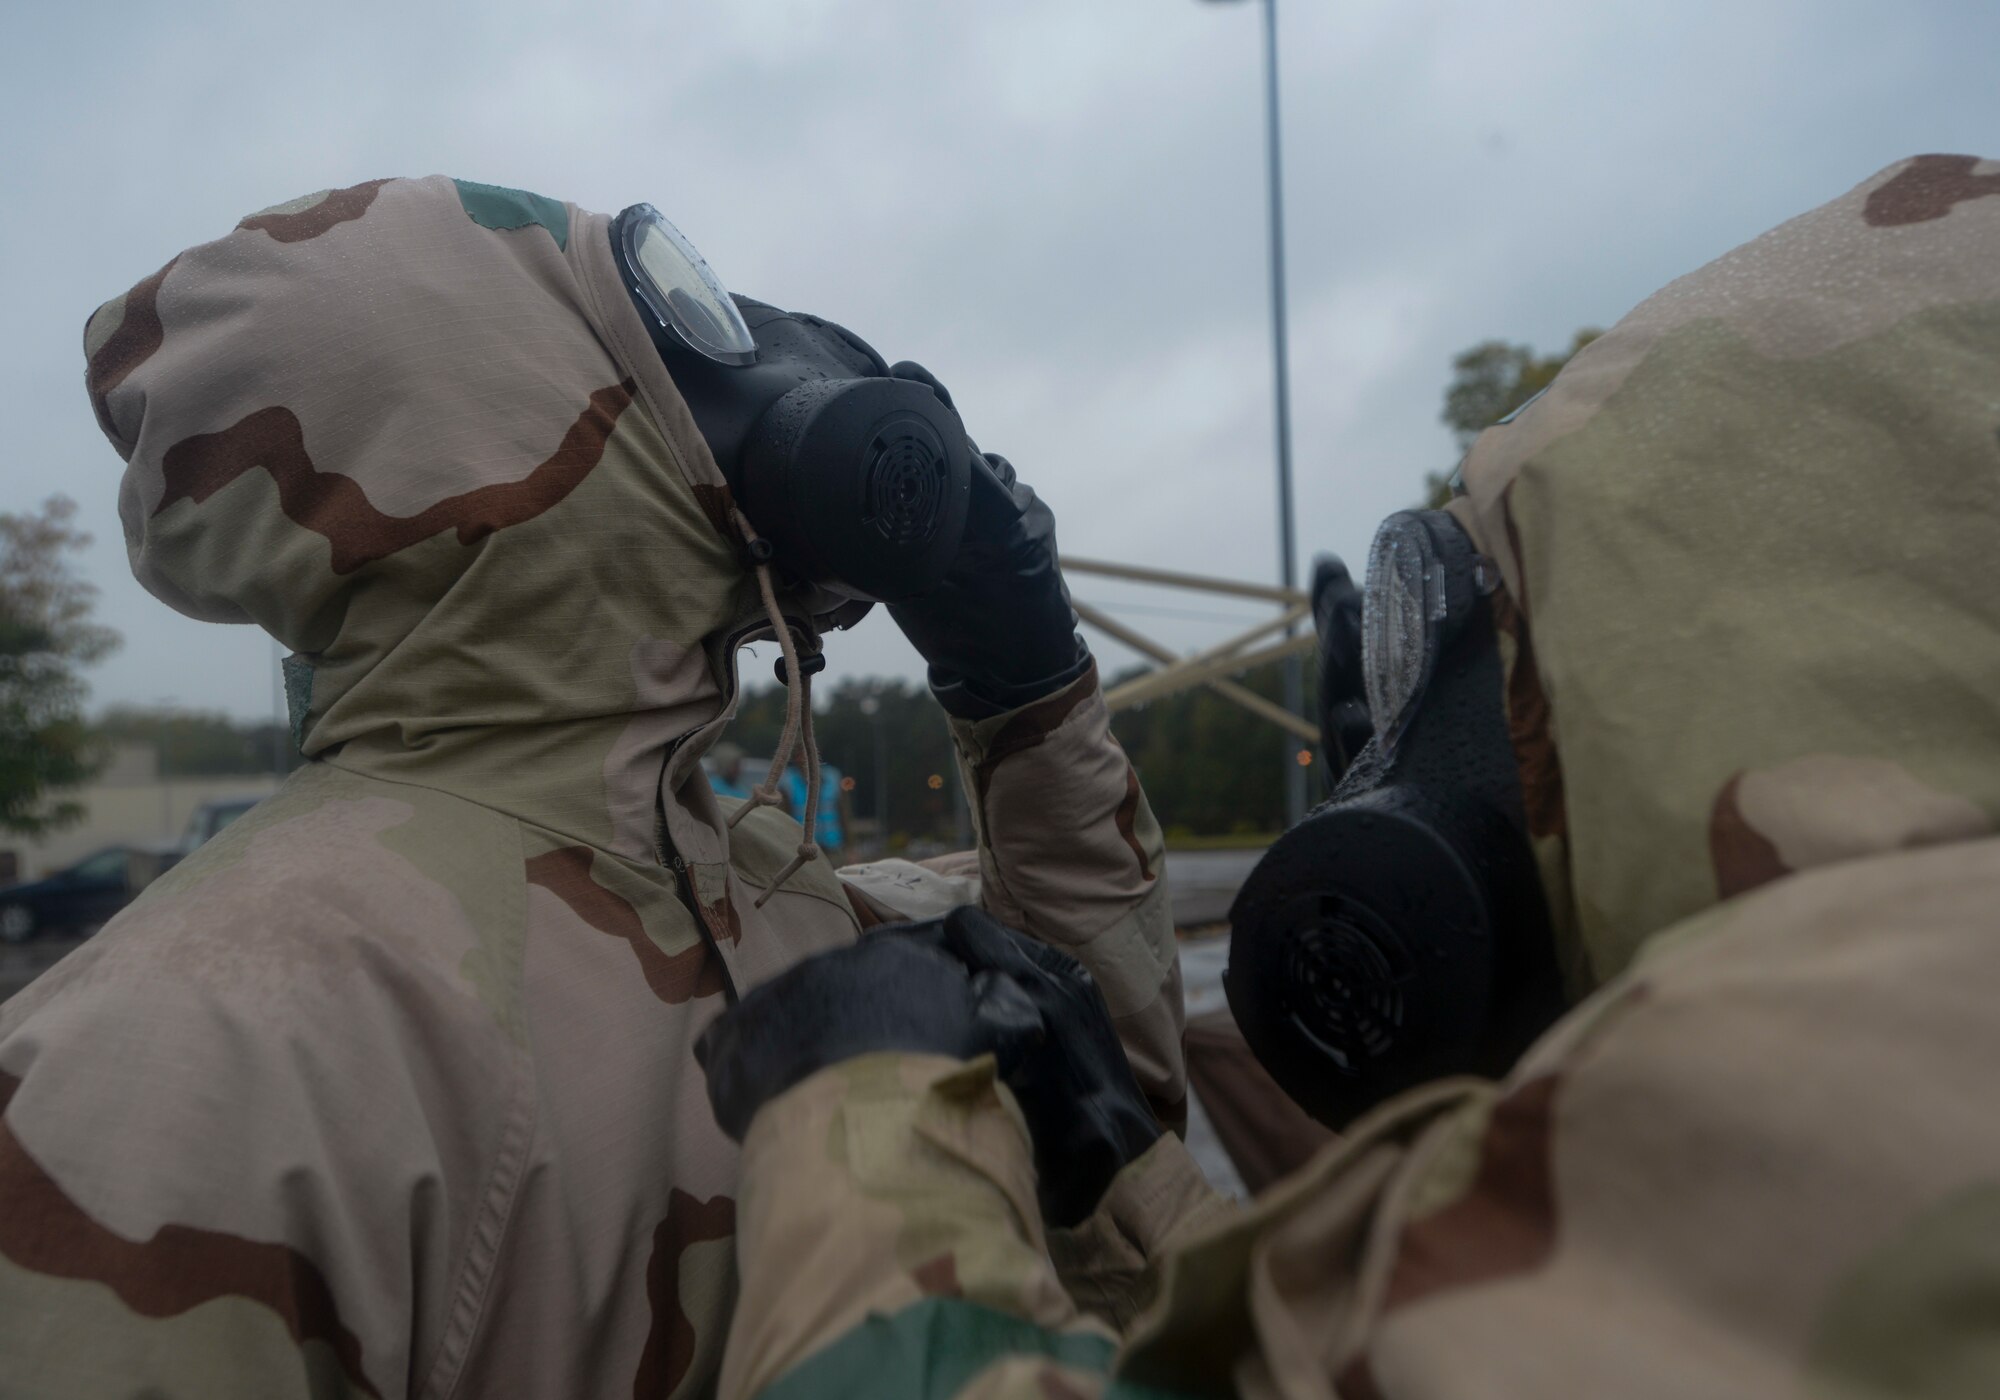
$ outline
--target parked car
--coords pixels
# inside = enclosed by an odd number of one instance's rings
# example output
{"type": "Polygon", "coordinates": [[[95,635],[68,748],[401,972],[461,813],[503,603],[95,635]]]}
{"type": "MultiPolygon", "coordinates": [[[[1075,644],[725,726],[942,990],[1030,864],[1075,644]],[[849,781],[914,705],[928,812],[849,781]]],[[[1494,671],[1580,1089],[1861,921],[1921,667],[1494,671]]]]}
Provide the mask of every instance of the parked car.
{"type": "Polygon", "coordinates": [[[179,850],[160,850],[124,845],[106,848],[44,878],[0,889],[0,941],[19,944],[44,933],[91,933],[125,906],[140,890],[179,859],[179,850]]]}
{"type": "Polygon", "coordinates": [[[262,798],[252,796],[208,801],[197,807],[191,815],[182,837],[179,848],[182,854],[190,853],[223,830],[254,807],[262,798]]]}

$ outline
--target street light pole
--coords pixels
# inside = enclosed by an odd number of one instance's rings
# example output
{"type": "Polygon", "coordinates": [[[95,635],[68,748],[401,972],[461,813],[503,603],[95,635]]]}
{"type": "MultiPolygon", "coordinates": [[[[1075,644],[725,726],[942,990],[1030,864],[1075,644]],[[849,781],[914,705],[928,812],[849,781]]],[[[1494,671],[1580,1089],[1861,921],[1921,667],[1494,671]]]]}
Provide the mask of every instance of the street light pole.
{"type": "Polygon", "coordinates": [[[289,711],[283,679],[283,649],[274,636],[271,640],[272,676],[272,719],[274,728],[271,747],[272,773],[281,783],[286,775],[286,760],[290,734],[289,711]]]}
{"type": "MultiPolygon", "coordinates": [[[[1297,587],[1292,474],[1288,344],[1276,0],[1262,0],[1263,19],[1269,251],[1280,568],[1278,581],[1286,588],[1297,587]]],[[[1298,762],[1299,747],[1296,739],[1288,733],[1283,739],[1287,825],[1298,823],[1306,813],[1306,768],[1298,762]]],[[[1292,655],[1283,664],[1283,706],[1293,714],[1304,714],[1303,672],[1300,658],[1292,655]]],[[[1290,639],[1295,629],[1288,625],[1284,634],[1290,639]]]]}
{"type": "Polygon", "coordinates": [[[883,733],[885,717],[879,695],[872,693],[863,697],[860,703],[861,712],[872,720],[875,779],[875,816],[877,828],[877,838],[882,854],[886,855],[889,841],[886,754],[883,733]]]}
{"type": "MultiPolygon", "coordinates": [[[[1276,0],[1260,0],[1263,13],[1269,255],[1280,566],[1279,583],[1286,588],[1296,587],[1287,327],[1276,0]]],[[[1306,768],[1299,762],[1300,750],[1297,738],[1287,732],[1282,739],[1287,825],[1296,825],[1306,813],[1306,768]]],[[[1304,713],[1303,671],[1300,658],[1292,655],[1283,662],[1283,704],[1295,716],[1304,713]]],[[[1284,633],[1289,640],[1296,628],[1288,624],[1284,633]]]]}

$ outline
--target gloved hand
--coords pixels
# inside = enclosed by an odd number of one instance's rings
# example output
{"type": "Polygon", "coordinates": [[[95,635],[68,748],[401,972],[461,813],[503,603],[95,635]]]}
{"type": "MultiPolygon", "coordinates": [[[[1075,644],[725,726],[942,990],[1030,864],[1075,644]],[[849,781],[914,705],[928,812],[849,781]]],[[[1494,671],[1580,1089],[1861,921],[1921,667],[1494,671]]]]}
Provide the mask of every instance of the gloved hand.
{"type": "Polygon", "coordinates": [[[1063,1228],[1080,1222],[1092,1212],[1117,1173],[1159,1139],[1162,1130],[1137,1083],[1103,997],[1089,972],[1070,955],[1006,927],[978,906],[965,905],[936,920],[906,926],[904,937],[934,943],[957,957],[976,978],[999,975],[1017,985],[1038,1015],[1038,1034],[1010,1036],[998,1055],[1001,1075],[1020,1103],[1034,1139],[1039,1195],[1046,1222],[1063,1228]]]}
{"type": "Polygon", "coordinates": [[[1157,1140],[1161,1130],[1143,1098],[1093,979],[1073,958],[1007,929],[977,907],[964,906],[939,919],[878,927],[853,946],[813,957],[753,991],[706,1030],[695,1046],[717,1122],[739,1142],[761,1106],[812,1074],[849,1058],[880,1051],[938,1054],[966,1060],[990,1052],[1023,1110],[1033,1137],[1043,1215],[1052,1226],[1074,1225],[1090,1214],[1119,1170],[1157,1140]]]}
{"type": "Polygon", "coordinates": [[[719,1127],[740,1143],[760,1107],[820,1070],[861,1055],[887,1051],[970,1059],[986,1053],[1014,1055],[1016,1043],[1041,1033],[1040,1018],[1021,990],[999,975],[977,977],[935,943],[892,935],[909,925],[889,925],[872,931],[856,945],[811,957],[754,990],[710,1025],[695,1043],[695,1057],[706,1073],[709,1100],[719,1127]]]}
{"type": "MultiPolygon", "coordinates": [[[[973,444],[974,470],[971,506],[960,550],[943,583],[930,592],[890,607],[891,616],[929,665],[930,686],[947,712],[975,720],[1014,709],[1056,692],[1080,677],[1090,664],[1058,566],[1052,513],[1002,456],[980,453],[973,444]]],[[[891,376],[928,384],[948,406],[952,403],[949,391],[921,366],[904,360],[889,368],[891,376]]]]}
{"type": "Polygon", "coordinates": [[[1316,562],[1311,594],[1318,645],[1319,678],[1318,682],[1319,724],[1324,754],[1329,766],[1329,781],[1338,780],[1374,733],[1365,698],[1361,622],[1364,596],[1339,556],[1323,555],[1316,562]]]}

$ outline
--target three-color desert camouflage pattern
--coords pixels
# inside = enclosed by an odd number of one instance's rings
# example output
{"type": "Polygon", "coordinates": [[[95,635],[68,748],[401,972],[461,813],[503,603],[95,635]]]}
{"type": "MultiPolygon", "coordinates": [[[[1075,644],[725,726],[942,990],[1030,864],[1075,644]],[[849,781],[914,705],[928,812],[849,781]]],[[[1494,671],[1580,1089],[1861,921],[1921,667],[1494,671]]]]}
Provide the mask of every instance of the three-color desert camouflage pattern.
{"type": "Polygon", "coordinates": [[[829,1071],[772,1104],[751,1131],[740,1222],[744,1296],[724,1367],[725,1395],[1084,1397],[1158,1393],[1403,1400],[1455,1397],[1988,1397],[2000,1393],[2000,836],[2000,597],[1988,564],[2000,534],[2000,163],[1937,155],[1905,161],[1663,290],[1575,358],[1543,398],[1474,445],[1456,511],[1504,572],[1505,705],[1577,1004],[1502,1082],[1440,1081],[1388,1103],[1243,1212],[1215,1220],[1171,1139],[1126,1171],[1092,1228],[1151,1262],[1158,1291],[1135,1322],[1118,1315],[1147,1285],[1055,1300],[1028,1264],[1043,1256],[1040,1226],[1017,1202],[1025,1143],[987,1151],[1012,1109],[965,1078],[876,1064],[829,1071]],[[936,1148],[920,1181],[866,1151],[899,1123],[936,1148]],[[845,1252],[814,1272],[796,1264],[833,1218],[845,1252]],[[938,1220],[974,1219],[942,1259],[938,1220]]]}
{"type": "MultiPolygon", "coordinates": [[[[769,629],[738,550],[725,483],[617,279],[605,216],[533,195],[438,178],[373,181],[271,209],[178,258],[91,317],[86,334],[90,401],[128,465],[120,504],[134,571],[152,592],[193,617],[259,623],[295,653],[287,674],[307,767],[0,1012],[0,1396],[671,1396],[713,1390],[735,1289],[738,1152],[713,1123],[691,1045],[728,998],[815,951],[849,942],[873,910],[816,861],[755,907],[801,839],[797,825],[765,808],[730,831],[698,764],[736,709],[736,647],[769,629]]],[[[1184,1094],[1160,833],[1113,739],[1093,674],[1041,705],[956,732],[980,797],[981,861],[998,911],[1075,951],[1112,989],[1150,1093],[1168,1111],[1184,1094]]],[[[788,598],[802,625],[826,600],[788,598]]]]}

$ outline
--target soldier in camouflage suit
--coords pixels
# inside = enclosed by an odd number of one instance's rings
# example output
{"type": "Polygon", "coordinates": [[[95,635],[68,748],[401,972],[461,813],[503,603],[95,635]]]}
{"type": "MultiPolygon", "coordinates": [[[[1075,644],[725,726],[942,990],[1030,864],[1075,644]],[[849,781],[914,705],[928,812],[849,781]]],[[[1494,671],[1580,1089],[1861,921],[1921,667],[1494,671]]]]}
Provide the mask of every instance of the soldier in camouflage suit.
{"type": "Polygon", "coordinates": [[[876,1054],[829,1066],[768,1103],[747,1135],[737,1240],[745,1288],[722,1373],[725,1397],[1242,1395],[1255,1397],[2000,1396],[2000,836],[2000,595],[1989,566],[2000,531],[2000,162],[1930,155],[1901,163],[1665,289],[1574,359],[1545,396],[1473,447],[1453,512],[1505,576],[1499,604],[1506,718],[1574,1006],[1500,1082],[1448,1079],[1393,1099],[1244,1211],[1217,1202],[1169,1136],[1129,1164],[1080,1227],[1044,1228],[1025,1123],[990,1059],[876,1054]]]}
{"type": "MultiPolygon", "coordinates": [[[[102,428],[128,462],[120,504],[134,572],[184,614],[260,625],[286,645],[294,728],[310,764],[0,1012],[0,1396],[682,1396],[713,1390],[734,1293],[737,1148],[715,1127],[689,1047],[727,1001],[811,952],[849,943],[935,873],[878,877],[879,902],[811,861],[758,907],[801,840],[797,824],[764,809],[731,829],[699,766],[736,709],[738,646],[770,631],[718,467],[620,283],[602,214],[519,192],[437,177],[373,181],[272,208],[173,260],[88,321],[88,390],[102,428]]],[[[1164,1118],[1180,1111],[1180,999],[1158,829],[1113,738],[1093,671],[1036,704],[953,728],[981,838],[976,867],[948,883],[1085,960],[1109,992],[1129,1049],[1164,1118]]],[[[807,646],[823,599],[798,592],[781,604],[807,646]]]]}

